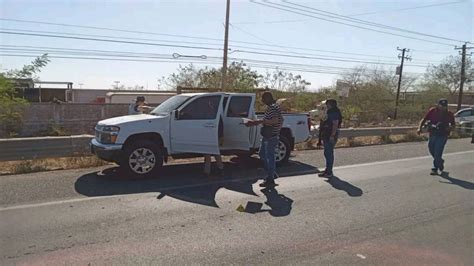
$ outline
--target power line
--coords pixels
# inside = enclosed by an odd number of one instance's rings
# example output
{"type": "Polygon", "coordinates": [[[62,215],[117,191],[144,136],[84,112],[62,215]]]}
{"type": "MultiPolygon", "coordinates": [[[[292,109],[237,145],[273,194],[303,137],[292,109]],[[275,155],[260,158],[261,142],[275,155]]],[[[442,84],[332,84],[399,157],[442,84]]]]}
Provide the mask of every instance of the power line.
{"type": "MultiPolygon", "coordinates": [[[[232,27],[237,29],[250,36],[257,39],[269,44],[273,46],[276,46],[273,43],[260,37],[245,30],[240,27],[231,24],[232,27]]],[[[345,53],[348,54],[353,54],[358,55],[371,56],[379,58],[383,57],[387,58],[391,58],[393,57],[384,56],[380,56],[363,54],[349,53],[345,53]]],[[[282,55],[278,55],[274,54],[274,55],[279,56],[284,56],[300,58],[305,58],[312,59],[310,58],[312,57],[306,57],[300,56],[298,57],[294,56],[282,55]]],[[[419,59],[416,61],[432,63],[433,62],[435,62],[431,60],[421,60],[419,59]]],[[[309,55],[308,54],[304,54],[298,53],[293,52],[293,54],[298,54],[307,56],[309,55]]],[[[246,52],[248,51],[235,50],[232,52],[246,52]]],[[[327,55],[316,55],[313,54],[308,56],[326,56],[327,55]]],[[[347,59],[353,59],[360,60],[359,58],[344,58],[347,59]]],[[[333,53],[344,53],[342,52],[338,52],[330,51],[333,53]]],[[[332,58],[343,58],[341,57],[337,57],[333,56],[332,58]]],[[[286,50],[291,53],[293,51],[291,51],[287,49],[286,50]]],[[[319,58],[312,58],[313,59],[321,59],[319,58]]],[[[325,51],[323,50],[317,50],[320,51],[325,51]]],[[[237,47],[239,46],[235,46],[233,47],[237,47]]],[[[281,51],[276,51],[279,52],[281,51]]],[[[252,52],[247,52],[250,53],[252,52]]]]}
{"type": "Polygon", "coordinates": [[[0,33],[5,34],[15,35],[30,36],[42,37],[59,38],[65,39],[84,40],[90,41],[107,42],[117,43],[132,44],[144,45],[153,46],[169,47],[180,48],[195,49],[210,50],[221,50],[223,49],[198,46],[180,45],[176,45],[157,43],[140,42],[132,41],[124,41],[94,38],[81,37],[71,36],[56,35],[50,34],[28,33],[22,32],[6,31],[0,30],[0,33]]]}
{"type": "Polygon", "coordinates": [[[99,38],[118,39],[129,40],[150,41],[157,42],[176,43],[180,44],[184,43],[187,44],[200,45],[204,45],[221,46],[221,43],[211,43],[193,42],[177,40],[169,40],[157,39],[141,38],[131,37],[117,36],[103,35],[91,34],[69,33],[70,32],[47,31],[32,30],[24,29],[1,28],[0,30],[8,31],[23,32],[30,33],[53,34],[58,34],[71,36],[75,36],[99,38]]]}
{"type": "MultiPolygon", "coordinates": [[[[16,19],[0,18],[0,20],[6,21],[36,24],[52,25],[56,26],[69,27],[101,30],[117,32],[135,33],[152,35],[173,37],[180,38],[184,38],[204,40],[209,40],[222,42],[223,39],[212,38],[183,35],[160,33],[154,32],[140,31],[121,29],[115,28],[111,28],[92,26],[73,24],[55,23],[40,21],[24,20],[16,19]]],[[[365,55],[363,54],[351,53],[339,51],[321,50],[301,47],[297,47],[278,45],[271,45],[264,43],[249,42],[245,41],[229,40],[229,42],[234,43],[246,44],[259,46],[274,47],[282,48],[287,49],[292,49],[312,51],[332,53],[337,53],[353,55],[365,55]]],[[[238,48],[255,49],[252,47],[240,46],[232,45],[238,48]]],[[[203,44],[216,45],[218,44],[200,43],[195,44],[203,44]]],[[[380,57],[382,56],[376,55],[372,55],[376,57],[380,57]]],[[[128,38],[133,39],[137,40],[137,38],[128,38]]],[[[176,42],[184,43],[180,41],[176,41],[176,42]]],[[[437,51],[433,53],[438,53],[437,51]]]]}
{"type": "MultiPolygon", "coordinates": [[[[293,3],[287,0],[283,2],[289,3],[289,4],[314,11],[310,11],[294,8],[300,10],[307,12],[325,16],[342,20],[349,21],[366,25],[378,27],[412,34],[420,35],[432,38],[435,38],[449,41],[460,42],[465,42],[463,41],[454,39],[430,34],[423,33],[391,26],[359,19],[354,18],[319,9],[314,8],[299,4],[293,3]]],[[[280,4],[278,5],[287,7],[287,6],[280,4]]]]}
{"type": "MultiPolygon", "coordinates": [[[[160,41],[162,42],[177,43],[182,43],[197,44],[193,42],[181,42],[165,40],[135,38],[119,37],[102,35],[84,34],[67,33],[63,32],[49,31],[38,31],[32,30],[14,29],[10,29],[0,28],[0,30],[14,31],[18,32],[37,33],[49,33],[65,35],[80,36],[91,37],[95,38],[97,37],[117,39],[132,40],[160,41]]],[[[386,56],[368,55],[364,54],[350,53],[338,52],[332,51],[332,53],[336,53],[352,54],[360,56],[368,56],[380,58],[392,58],[386,56]]],[[[286,49],[286,52],[297,54],[309,56],[326,56],[328,55],[306,54],[293,52],[288,49],[286,49]]],[[[255,50],[256,49],[251,47],[245,46],[234,46],[237,47],[241,47],[255,50]]],[[[232,26],[239,29],[245,33],[250,35],[251,33],[244,31],[240,27],[232,26]]],[[[215,45],[219,46],[222,44],[202,43],[196,43],[198,44],[202,44],[215,45]]],[[[424,61],[433,62],[432,60],[417,60],[421,62],[424,61]]],[[[344,59],[344,57],[333,56],[333,58],[339,58],[344,59]]],[[[278,52],[285,52],[285,51],[278,51],[272,50],[278,52]]],[[[268,41],[265,42],[275,45],[268,41]]],[[[359,59],[357,58],[347,58],[350,59],[359,59]]],[[[320,50],[321,51],[329,52],[330,51],[320,50]]],[[[270,53],[272,51],[267,49],[270,53]]],[[[235,50],[234,50],[234,52],[240,52],[235,50]]],[[[252,34],[252,36],[257,37],[252,34]]]]}
{"type": "MultiPolygon", "coordinates": [[[[170,60],[166,60],[169,58],[160,59],[156,58],[156,59],[147,60],[135,59],[113,58],[90,57],[80,56],[48,56],[49,58],[64,59],[71,59],[90,60],[109,61],[144,62],[150,62],[154,63],[158,62],[167,63],[188,63],[211,64],[215,64],[219,66],[220,62],[207,61],[203,61],[188,59],[181,60],[181,59],[170,60]]],[[[38,57],[38,55],[20,54],[8,54],[2,53],[0,56],[19,57],[38,57]]]]}
{"type": "MultiPolygon", "coordinates": [[[[346,52],[325,50],[296,47],[284,46],[272,44],[270,45],[266,44],[252,43],[259,46],[270,47],[281,47],[287,50],[286,51],[282,51],[266,49],[267,51],[272,52],[288,52],[300,55],[317,56],[328,56],[326,55],[319,55],[303,53],[293,52],[287,49],[296,49],[312,51],[316,51],[328,53],[339,54],[344,54],[360,56],[368,57],[385,58],[391,58],[386,56],[364,54],[358,53],[350,53],[346,52]]],[[[97,41],[95,37],[101,37],[118,39],[131,40],[140,40],[159,41],[173,43],[177,43],[179,41],[162,40],[150,39],[121,37],[100,35],[83,34],[67,33],[62,32],[42,31],[22,30],[6,29],[10,31],[15,31],[16,34],[20,34],[18,31],[31,33],[50,33],[66,35],[79,36],[93,37],[94,41],[97,41]]],[[[201,49],[219,50],[220,49],[206,47],[186,46],[178,45],[156,44],[133,42],[124,42],[127,43],[153,45],[173,47],[179,47],[201,49]]],[[[249,49],[254,50],[262,50],[254,47],[244,46],[239,46],[234,45],[233,47],[249,49]]],[[[45,36],[42,34],[39,36],[50,37],[67,38],[70,36],[45,36]]],[[[198,43],[196,44],[219,45],[221,44],[207,43],[198,43]]],[[[421,62],[424,61],[433,62],[432,60],[417,60],[421,62]]],[[[119,42],[114,40],[99,40],[102,41],[106,41],[119,42]]],[[[180,43],[185,43],[194,44],[194,42],[179,42],[180,43]]],[[[82,39],[90,40],[90,38],[79,38],[82,39]]],[[[332,56],[335,58],[344,58],[340,57],[332,56]]],[[[34,34],[35,37],[40,34],[34,34]]]]}
{"type": "MultiPolygon", "coordinates": [[[[48,56],[51,58],[62,59],[85,60],[113,61],[137,62],[143,62],[154,63],[158,62],[165,63],[182,63],[186,62],[200,64],[207,64],[220,65],[221,63],[220,61],[210,62],[199,61],[189,60],[183,61],[161,60],[154,59],[152,60],[128,59],[110,58],[89,57],[69,56],[48,56]]],[[[306,72],[314,72],[318,71],[318,73],[337,74],[341,74],[343,73],[336,73],[333,71],[314,70],[310,69],[298,69],[299,71],[306,72]]],[[[0,56],[21,57],[26,57],[33,58],[38,56],[36,55],[14,54],[6,54],[2,53],[0,56]]],[[[250,64],[247,65],[263,68],[275,68],[273,69],[279,68],[279,66],[271,65],[250,64]]],[[[292,68],[290,69],[297,70],[296,68],[292,68]]],[[[286,67],[289,69],[291,67],[286,67]]]]}
{"type": "Polygon", "coordinates": [[[23,20],[18,19],[0,18],[1,21],[6,21],[35,24],[52,25],[57,26],[68,27],[88,29],[102,30],[109,31],[120,32],[131,33],[144,34],[162,36],[173,37],[193,39],[208,40],[218,41],[222,41],[222,39],[202,37],[200,37],[185,35],[171,34],[142,31],[130,30],[114,28],[91,26],[74,24],[56,23],[47,22],[43,21],[23,20]]]}
{"type": "MultiPolygon", "coordinates": [[[[390,10],[386,10],[370,12],[353,14],[346,14],[345,16],[351,17],[358,16],[377,14],[382,13],[397,12],[410,10],[427,8],[440,6],[456,4],[460,3],[467,2],[466,0],[460,0],[462,1],[449,2],[434,4],[418,6],[390,10]]],[[[309,20],[301,19],[294,19],[292,20],[281,20],[265,21],[257,22],[259,21],[249,22],[234,22],[234,24],[243,25],[264,24],[274,24],[287,23],[304,22],[309,20]]]]}
{"type": "Polygon", "coordinates": [[[264,6],[296,14],[321,20],[335,23],[339,24],[353,27],[363,29],[390,35],[395,36],[426,42],[438,44],[452,47],[455,45],[444,43],[438,42],[430,40],[423,39],[410,36],[398,34],[390,32],[375,29],[347,23],[333,20],[304,13],[298,12],[293,9],[288,9],[277,6],[270,5],[265,2],[265,5],[264,3],[256,2],[253,0],[249,0],[253,3],[264,6]]]}
{"type": "MultiPolygon", "coordinates": [[[[335,51],[316,49],[297,47],[285,46],[275,45],[275,47],[285,47],[289,49],[298,49],[304,51],[314,51],[332,54],[339,54],[356,56],[365,57],[384,58],[388,58],[390,59],[394,57],[379,55],[371,54],[355,53],[339,51],[335,51]]],[[[244,46],[234,45],[231,47],[255,50],[261,51],[259,50],[263,50],[259,48],[244,46]]],[[[311,54],[292,51],[293,52],[290,53],[299,55],[320,56],[327,56],[329,55],[311,54]]],[[[288,51],[288,50],[284,51],[280,50],[269,49],[265,49],[265,51],[272,52],[279,52],[284,53],[288,51]]],[[[435,62],[437,61],[427,60],[418,60],[421,61],[435,62]]],[[[265,45],[260,45],[263,46],[267,46],[265,45]]],[[[445,53],[448,54],[452,54],[450,53],[445,53]]]]}
{"type": "Polygon", "coordinates": [[[419,9],[429,8],[433,7],[449,5],[461,3],[466,2],[468,1],[463,0],[461,1],[447,2],[435,4],[426,5],[409,7],[408,8],[404,8],[389,10],[378,11],[362,13],[353,14],[345,15],[348,16],[359,16],[377,14],[382,13],[397,12],[410,10],[419,9]]]}
{"type": "MultiPolygon", "coordinates": [[[[128,56],[129,54],[134,55],[140,55],[136,57],[161,57],[166,56],[171,59],[172,58],[170,54],[142,53],[123,51],[84,49],[61,48],[45,47],[26,46],[22,46],[0,45],[0,49],[7,50],[21,51],[44,52],[62,54],[72,51],[76,54],[97,55],[106,55],[119,56],[121,55],[128,56]],[[96,52],[100,54],[94,53],[96,52]]],[[[290,58],[308,59],[319,60],[332,61],[347,62],[368,64],[389,65],[399,65],[395,62],[385,61],[365,61],[358,58],[339,57],[335,56],[329,57],[306,56],[289,54],[280,54],[276,53],[260,52],[241,50],[236,50],[233,52],[262,55],[276,56],[290,58]]],[[[426,67],[426,65],[409,65],[416,67],[426,67]]],[[[209,58],[213,57],[205,56],[209,58]]]]}
{"type": "MultiPolygon", "coordinates": [[[[332,74],[343,74],[354,70],[354,68],[350,68],[331,66],[327,66],[303,64],[270,61],[241,58],[228,58],[236,62],[241,62],[249,66],[259,67],[261,68],[284,69],[305,72],[325,73],[332,74]]],[[[122,56],[106,55],[108,56],[100,55],[102,57],[92,56],[74,56],[76,55],[68,56],[47,55],[51,58],[63,59],[84,60],[113,61],[136,62],[145,62],[154,63],[158,62],[163,63],[190,63],[203,64],[220,65],[220,57],[214,57],[209,60],[185,59],[187,58],[170,60],[169,57],[160,58],[156,57],[152,57],[149,59],[143,59],[147,57],[139,57],[139,59],[130,59],[134,56],[129,56],[126,58],[116,58],[122,56]],[[108,57],[116,57],[114,58],[106,58],[108,57]]],[[[0,56],[19,57],[37,57],[39,53],[33,54],[23,54],[2,53],[0,56]]],[[[423,74],[421,73],[410,73],[413,74],[423,74]]]]}
{"type": "Polygon", "coordinates": [[[253,22],[234,22],[233,24],[243,25],[250,24],[257,24],[261,23],[268,24],[272,24],[287,23],[300,22],[307,21],[302,19],[298,19],[296,20],[281,20],[271,21],[253,22]]]}
{"type": "Polygon", "coordinates": [[[414,51],[420,53],[436,54],[451,54],[451,55],[454,53],[450,52],[434,51],[427,50],[411,49],[411,51],[414,51]]]}
{"type": "MultiPolygon", "coordinates": [[[[290,55],[271,53],[261,52],[257,52],[247,51],[242,50],[237,52],[255,54],[261,55],[265,55],[278,56],[295,58],[308,59],[328,60],[329,61],[349,62],[356,63],[374,64],[385,65],[399,65],[396,63],[390,63],[371,61],[352,60],[342,59],[332,58],[316,57],[302,56],[290,55]]],[[[424,65],[411,65],[409,66],[418,67],[427,67],[424,65]]]]}

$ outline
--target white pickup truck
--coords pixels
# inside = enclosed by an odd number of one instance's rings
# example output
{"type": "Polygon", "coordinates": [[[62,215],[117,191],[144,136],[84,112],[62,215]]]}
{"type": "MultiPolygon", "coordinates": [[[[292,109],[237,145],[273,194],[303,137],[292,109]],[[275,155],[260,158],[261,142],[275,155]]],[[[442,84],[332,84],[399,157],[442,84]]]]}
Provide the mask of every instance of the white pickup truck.
{"type": "MultiPolygon", "coordinates": [[[[256,95],[251,93],[195,93],[176,95],[165,101],[148,114],[132,115],[118,117],[99,121],[95,129],[95,137],[91,142],[91,152],[104,160],[114,162],[118,164],[130,173],[139,176],[152,176],[158,173],[164,162],[168,162],[168,157],[179,158],[197,157],[206,154],[216,154],[248,156],[258,151],[261,139],[259,127],[247,127],[243,124],[245,119],[254,119],[262,116],[255,112],[256,95]],[[219,143],[219,134],[223,140],[219,143]]],[[[310,136],[310,119],[308,114],[283,114],[284,121],[280,137],[276,159],[278,164],[287,162],[295,144],[308,140],[310,136]]]]}

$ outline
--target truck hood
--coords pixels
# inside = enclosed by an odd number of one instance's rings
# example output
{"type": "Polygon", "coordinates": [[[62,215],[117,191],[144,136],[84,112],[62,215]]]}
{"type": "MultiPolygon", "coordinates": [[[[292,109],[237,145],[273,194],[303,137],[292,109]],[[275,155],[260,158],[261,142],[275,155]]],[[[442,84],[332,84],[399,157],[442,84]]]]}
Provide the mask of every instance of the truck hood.
{"type": "Polygon", "coordinates": [[[97,125],[106,126],[119,126],[125,124],[140,122],[145,121],[155,120],[164,118],[167,116],[161,115],[160,115],[138,114],[140,115],[130,115],[117,117],[99,121],[97,125]]]}

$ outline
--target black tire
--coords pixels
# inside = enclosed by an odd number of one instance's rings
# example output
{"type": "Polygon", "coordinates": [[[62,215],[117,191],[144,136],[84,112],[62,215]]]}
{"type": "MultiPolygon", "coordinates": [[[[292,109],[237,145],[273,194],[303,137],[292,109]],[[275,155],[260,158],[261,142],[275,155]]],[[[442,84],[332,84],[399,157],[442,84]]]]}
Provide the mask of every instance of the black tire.
{"type": "Polygon", "coordinates": [[[277,166],[280,166],[285,164],[288,163],[290,156],[292,151],[290,142],[286,136],[280,134],[278,148],[277,152],[276,161],[277,166]]]}
{"type": "Polygon", "coordinates": [[[124,149],[124,155],[120,164],[120,166],[126,173],[132,177],[137,178],[145,178],[156,177],[163,165],[163,154],[159,146],[154,143],[150,141],[144,140],[139,140],[131,143],[127,145],[124,149]]]}

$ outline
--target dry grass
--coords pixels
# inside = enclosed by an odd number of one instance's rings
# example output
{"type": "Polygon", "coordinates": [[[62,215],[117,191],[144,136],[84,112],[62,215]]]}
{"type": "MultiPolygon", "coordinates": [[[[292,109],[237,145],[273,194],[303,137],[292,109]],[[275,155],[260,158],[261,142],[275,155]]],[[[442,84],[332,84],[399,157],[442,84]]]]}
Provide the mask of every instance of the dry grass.
{"type": "Polygon", "coordinates": [[[101,160],[94,156],[85,156],[83,157],[66,157],[62,158],[42,159],[15,161],[0,162],[0,175],[11,174],[20,174],[36,172],[56,170],[76,169],[101,166],[109,164],[109,163],[101,160]]]}

